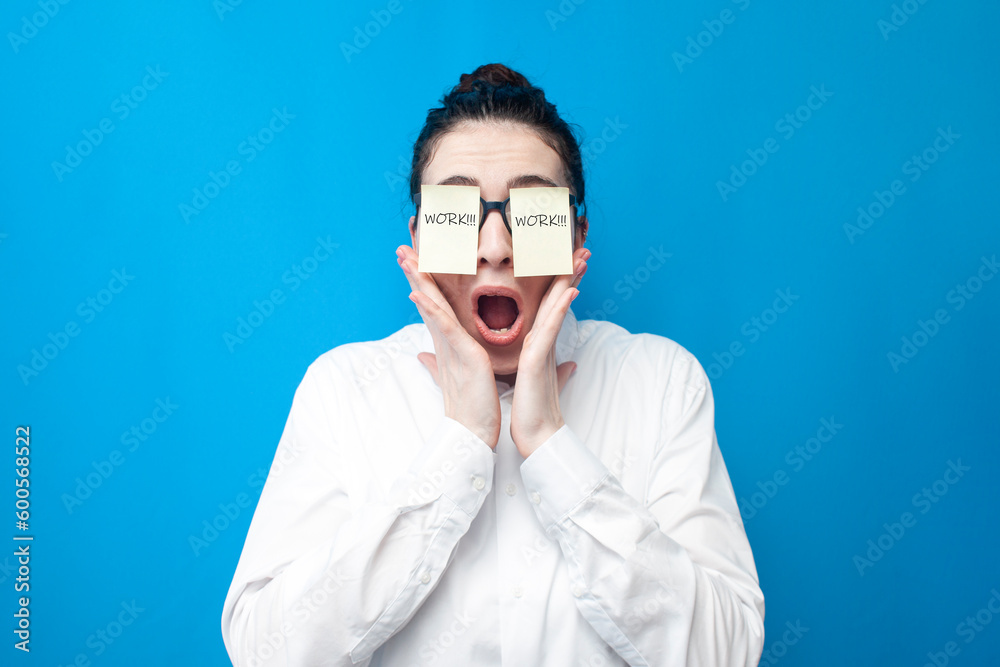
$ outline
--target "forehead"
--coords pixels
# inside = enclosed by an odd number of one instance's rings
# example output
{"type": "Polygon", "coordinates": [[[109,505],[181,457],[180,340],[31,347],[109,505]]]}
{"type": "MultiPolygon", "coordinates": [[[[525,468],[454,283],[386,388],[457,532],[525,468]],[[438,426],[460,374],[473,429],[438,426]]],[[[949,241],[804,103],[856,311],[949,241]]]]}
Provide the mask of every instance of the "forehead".
{"type": "Polygon", "coordinates": [[[538,176],[560,186],[567,186],[564,164],[558,153],[544,142],[535,132],[523,125],[508,123],[467,123],[458,126],[440,138],[422,177],[424,183],[437,184],[443,181],[477,183],[485,195],[504,192],[510,185],[526,176],[538,176]]]}

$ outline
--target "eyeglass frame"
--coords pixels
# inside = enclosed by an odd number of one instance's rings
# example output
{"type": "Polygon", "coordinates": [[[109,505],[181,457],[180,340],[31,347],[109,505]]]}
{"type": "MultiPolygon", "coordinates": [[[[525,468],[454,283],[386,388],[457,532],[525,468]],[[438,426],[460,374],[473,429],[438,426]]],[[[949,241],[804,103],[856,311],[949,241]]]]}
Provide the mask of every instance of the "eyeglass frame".
{"type": "MultiPolygon", "coordinates": [[[[506,205],[510,201],[510,197],[502,201],[487,201],[480,197],[480,200],[482,205],[481,209],[483,213],[479,226],[480,233],[490,210],[497,209],[501,212],[502,219],[512,238],[512,230],[505,212],[506,205]]],[[[576,209],[578,202],[573,194],[569,194],[569,205],[573,210],[573,223],[575,228],[578,215],[576,209]]],[[[418,211],[421,203],[421,192],[412,193],[414,203],[418,211]]],[[[583,205],[582,200],[579,205],[583,205]]],[[[586,209],[583,210],[585,215],[586,209]]]]}

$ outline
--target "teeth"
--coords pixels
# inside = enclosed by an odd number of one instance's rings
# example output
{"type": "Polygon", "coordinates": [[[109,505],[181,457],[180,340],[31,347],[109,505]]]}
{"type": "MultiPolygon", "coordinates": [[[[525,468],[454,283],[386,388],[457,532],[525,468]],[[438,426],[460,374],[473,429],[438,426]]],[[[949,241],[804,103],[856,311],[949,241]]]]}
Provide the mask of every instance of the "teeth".
{"type": "Polygon", "coordinates": [[[510,330],[509,326],[508,328],[496,329],[490,329],[493,333],[504,334],[502,333],[506,333],[510,330]]]}

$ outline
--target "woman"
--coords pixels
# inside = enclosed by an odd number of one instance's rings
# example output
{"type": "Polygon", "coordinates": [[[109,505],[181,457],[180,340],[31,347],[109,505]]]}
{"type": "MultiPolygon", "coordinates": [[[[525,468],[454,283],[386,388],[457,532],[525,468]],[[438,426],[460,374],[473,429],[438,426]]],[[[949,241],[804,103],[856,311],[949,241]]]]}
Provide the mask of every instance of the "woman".
{"type": "MultiPolygon", "coordinates": [[[[546,665],[757,665],[763,642],[763,597],[728,475],[715,438],[713,398],[705,373],[692,355],[671,340],[651,334],[632,334],[609,322],[577,321],[569,307],[587,265],[586,217],[574,218],[574,275],[514,278],[511,240],[502,210],[488,209],[481,226],[476,275],[419,273],[417,216],[410,218],[412,244],[396,252],[422,320],[380,341],[341,345],[313,362],[299,387],[225,604],[222,626],[226,647],[235,665],[546,665]]],[[[582,202],[585,193],[578,141],[540,89],[502,65],[492,64],[465,75],[437,109],[432,109],[414,148],[411,193],[424,184],[478,185],[484,201],[504,201],[512,187],[562,186],[582,202]]]]}

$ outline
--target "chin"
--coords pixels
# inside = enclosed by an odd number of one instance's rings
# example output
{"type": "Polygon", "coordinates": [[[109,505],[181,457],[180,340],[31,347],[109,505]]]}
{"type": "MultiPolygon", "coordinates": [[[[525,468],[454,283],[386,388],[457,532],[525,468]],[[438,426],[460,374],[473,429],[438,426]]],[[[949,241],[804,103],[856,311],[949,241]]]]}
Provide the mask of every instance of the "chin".
{"type": "Polygon", "coordinates": [[[519,345],[517,350],[506,350],[502,353],[491,353],[490,356],[492,367],[494,374],[499,376],[504,375],[511,375],[517,372],[518,364],[518,360],[520,349],[519,345]]]}

